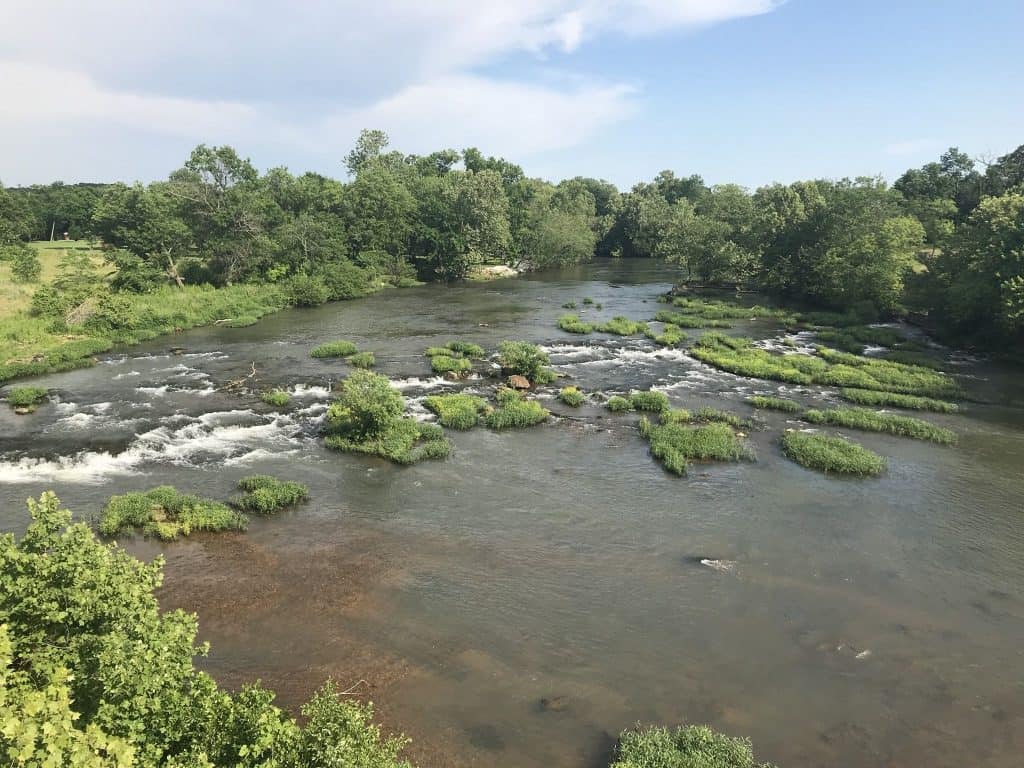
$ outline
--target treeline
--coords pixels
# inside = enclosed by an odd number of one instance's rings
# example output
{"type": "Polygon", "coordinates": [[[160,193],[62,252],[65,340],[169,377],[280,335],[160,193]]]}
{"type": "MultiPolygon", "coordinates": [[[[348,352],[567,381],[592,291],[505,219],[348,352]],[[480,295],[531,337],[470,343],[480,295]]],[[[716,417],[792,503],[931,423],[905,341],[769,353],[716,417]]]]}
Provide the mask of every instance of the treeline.
{"type": "MultiPolygon", "coordinates": [[[[579,177],[554,184],[526,177],[519,165],[471,149],[410,156],[389,150],[385,133],[365,130],[345,160],[349,181],[275,168],[261,174],[230,147],[196,147],[188,161],[165,181],[145,185],[59,185],[0,190],[0,240],[13,255],[19,241],[46,238],[51,230],[101,239],[116,270],[112,286],[121,291],[146,292],[164,284],[282,283],[297,305],[359,295],[375,279],[401,285],[414,280],[459,280],[483,263],[537,269],[579,263],[593,256],[658,257],[680,266],[684,282],[749,288],[870,319],[908,311],[926,315],[931,326],[950,336],[1004,345],[1024,339],[1024,146],[983,168],[955,148],[921,168],[909,170],[891,187],[878,178],[805,181],[750,190],[731,184],[708,186],[700,176],[678,177],[669,170],[623,194],[606,180],[579,177]]],[[[32,280],[31,257],[22,253],[19,273],[32,280]]]]}

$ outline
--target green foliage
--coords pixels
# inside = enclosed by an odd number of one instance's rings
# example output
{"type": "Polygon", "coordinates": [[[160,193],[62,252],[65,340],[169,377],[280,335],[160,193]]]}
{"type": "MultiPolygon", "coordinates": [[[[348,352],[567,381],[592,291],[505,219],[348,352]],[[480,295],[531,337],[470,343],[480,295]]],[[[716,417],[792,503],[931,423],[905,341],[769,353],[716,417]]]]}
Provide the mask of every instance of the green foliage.
{"type": "Polygon", "coordinates": [[[601,332],[624,336],[644,333],[648,327],[646,323],[641,321],[633,321],[623,316],[616,316],[607,322],[596,325],[595,329],[601,332]]]}
{"type": "Polygon", "coordinates": [[[135,492],[111,497],[100,516],[99,530],[106,536],[114,536],[126,529],[140,529],[146,536],[154,536],[163,540],[173,540],[180,535],[187,536],[196,531],[245,530],[247,522],[246,518],[223,504],[191,495],[181,494],[170,486],[160,486],[146,492],[135,492]]]}
{"type": "Polygon", "coordinates": [[[839,438],[802,432],[787,432],[782,439],[783,452],[791,459],[802,466],[828,473],[851,474],[861,476],[874,476],[880,474],[885,468],[886,464],[884,458],[856,443],[839,438]]]}
{"type": "Polygon", "coordinates": [[[358,352],[349,356],[346,361],[353,367],[366,369],[374,366],[376,362],[375,355],[371,352],[358,352]]]}
{"type": "Polygon", "coordinates": [[[434,372],[439,374],[452,373],[459,375],[467,373],[472,369],[471,361],[461,356],[453,356],[449,354],[436,354],[431,356],[431,367],[434,372]]]}
{"type": "Polygon", "coordinates": [[[477,344],[460,340],[454,340],[449,342],[445,345],[447,349],[471,359],[482,359],[486,354],[484,348],[477,344]]]}
{"type": "Polygon", "coordinates": [[[594,330],[594,326],[581,320],[576,314],[565,314],[558,319],[557,323],[557,327],[562,330],[570,333],[581,334],[589,334],[594,330]]]}
{"type": "Polygon", "coordinates": [[[681,726],[673,732],[663,727],[638,728],[622,732],[616,748],[615,758],[610,768],[772,768],[767,764],[756,763],[749,740],[731,737],[714,731],[706,726],[681,726]]]}
{"type": "Polygon", "coordinates": [[[630,399],[618,395],[614,395],[609,397],[605,404],[607,409],[613,412],[624,412],[633,410],[633,406],[630,399]]]}
{"type": "Polygon", "coordinates": [[[39,387],[13,387],[6,394],[7,401],[12,408],[33,408],[46,398],[49,390],[39,387]]]}
{"type": "Polygon", "coordinates": [[[284,287],[290,304],[300,307],[314,307],[325,303],[330,297],[330,293],[325,283],[319,276],[303,274],[298,274],[289,279],[284,287]]]}
{"type": "Polygon", "coordinates": [[[876,406],[893,406],[906,409],[921,410],[945,413],[954,413],[959,411],[959,406],[955,403],[919,396],[850,388],[841,389],[841,398],[859,405],[876,406]]]}
{"type": "Polygon", "coordinates": [[[655,341],[655,343],[661,346],[677,346],[686,341],[687,337],[685,333],[677,326],[670,323],[665,323],[662,334],[656,334],[649,330],[646,334],[655,341]]]}
{"type": "Polygon", "coordinates": [[[451,447],[448,441],[444,438],[442,429],[436,425],[417,422],[411,418],[400,418],[391,422],[382,429],[366,436],[358,437],[352,432],[338,432],[326,435],[325,444],[330,448],[341,451],[376,455],[400,464],[412,464],[423,459],[443,459],[449,455],[451,447]]]}
{"type": "Polygon", "coordinates": [[[283,481],[271,476],[263,475],[247,476],[238,482],[238,487],[245,493],[232,501],[233,505],[244,512],[257,515],[269,515],[308,499],[308,488],[300,483],[292,481],[283,481]]]}
{"type": "Polygon", "coordinates": [[[353,342],[341,340],[322,344],[314,348],[310,353],[313,358],[327,358],[348,357],[358,352],[358,348],[353,342]]]}
{"type": "Polygon", "coordinates": [[[574,386],[570,386],[561,389],[559,393],[559,399],[565,404],[571,407],[579,407],[586,400],[584,393],[574,386]]]}
{"type": "Polygon", "coordinates": [[[754,423],[735,414],[725,411],[708,407],[703,407],[692,413],[692,419],[696,421],[707,422],[718,422],[726,424],[735,428],[744,428],[749,429],[755,427],[754,423]]]}
{"type": "Polygon", "coordinates": [[[485,416],[485,423],[489,428],[497,430],[509,428],[523,428],[538,424],[546,420],[550,413],[534,400],[526,400],[521,394],[510,389],[506,389],[499,392],[499,406],[485,416]]]}
{"type": "Polygon", "coordinates": [[[678,313],[670,310],[659,310],[655,316],[655,320],[667,324],[680,328],[700,329],[701,328],[730,328],[732,324],[726,320],[706,318],[699,315],[678,313]]]}
{"type": "Polygon", "coordinates": [[[592,305],[595,303],[593,298],[589,297],[586,297],[582,299],[582,304],[585,305],[592,305]]]}
{"type": "Polygon", "coordinates": [[[275,407],[282,408],[288,406],[291,401],[291,396],[287,391],[280,389],[274,389],[261,393],[261,400],[266,403],[275,407]]]}
{"type": "Polygon", "coordinates": [[[570,301],[564,303],[561,305],[563,309],[576,309],[577,305],[576,301],[570,301]]]}
{"type": "Polygon", "coordinates": [[[521,375],[536,384],[548,383],[554,379],[554,373],[547,367],[550,363],[549,356],[539,346],[523,341],[503,341],[499,348],[499,362],[504,373],[510,375],[514,374],[521,375]]]}
{"type": "Polygon", "coordinates": [[[645,416],[641,421],[640,430],[642,435],[648,439],[652,456],[660,461],[667,470],[678,475],[685,475],[691,460],[735,461],[753,456],[727,423],[713,422],[696,426],[686,425],[676,413],[656,425],[649,422],[645,416]]]}
{"type": "Polygon", "coordinates": [[[25,246],[16,250],[11,258],[11,276],[18,283],[33,283],[38,282],[42,271],[42,265],[38,256],[34,250],[25,246]]]}
{"type": "Polygon", "coordinates": [[[651,412],[659,412],[668,410],[669,406],[669,398],[663,393],[655,391],[633,391],[629,397],[629,401],[631,408],[638,411],[651,412]]]}
{"type": "Polygon", "coordinates": [[[162,612],[154,594],[162,581],[162,558],[145,565],[114,544],[104,546],[84,523],[75,524],[51,492],[29,503],[33,521],[21,541],[8,534],[0,538],[0,752],[10,765],[107,767],[210,766],[262,767],[363,766],[367,768],[410,768],[398,755],[405,739],[384,737],[372,721],[372,708],[341,696],[336,685],[328,683],[303,708],[304,728],[273,704],[274,693],[253,684],[234,694],[221,690],[207,674],[194,668],[194,657],[205,655],[207,647],[196,644],[197,617],[178,611],[162,612]]]}
{"type": "Polygon", "coordinates": [[[750,405],[758,409],[764,409],[775,410],[790,413],[796,413],[802,409],[801,404],[793,400],[789,399],[770,396],[751,396],[745,400],[750,405]]]}
{"type": "Polygon", "coordinates": [[[954,444],[958,438],[954,432],[920,419],[899,415],[882,413],[860,408],[841,408],[822,410],[807,410],[802,417],[811,423],[853,428],[868,431],[881,432],[944,444],[954,444]]]}
{"type": "Polygon", "coordinates": [[[423,401],[426,408],[437,415],[439,423],[446,427],[463,430],[470,429],[478,424],[482,413],[486,411],[488,407],[487,401],[479,396],[464,394],[445,394],[429,396],[423,401]]]}

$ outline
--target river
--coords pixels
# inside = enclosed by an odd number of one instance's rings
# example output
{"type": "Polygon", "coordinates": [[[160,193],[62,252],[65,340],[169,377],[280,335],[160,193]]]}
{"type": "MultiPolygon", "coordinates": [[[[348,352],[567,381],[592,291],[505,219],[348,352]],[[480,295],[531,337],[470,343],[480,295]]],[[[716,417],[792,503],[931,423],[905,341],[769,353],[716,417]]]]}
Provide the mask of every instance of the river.
{"type": "MultiPolygon", "coordinates": [[[[129,538],[124,544],[141,558],[166,557],[162,605],[199,612],[200,637],[213,645],[202,665],[227,686],[259,677],[294,707],[330,676],[376,704],[386,728],[411,735],[410,757],[424,766],[576,767],[605,766],[617,732],[636,723],[698,722],[753,739],[759,758],[787,766],[1019,766],[1024,744],[1024,393],[1020,374],[952,352],[960,381],[974,398],[960,414],[923,416],[960,434],[955,448],[865,432],[849,434],[890,460],[882,478],[841,480],[803,469],[783,458],[777,442],[791,415],[762,412],[770,428],[750,434],[758,461],[698,466],[684,479],[667,474],[652,460],[631,416],[611,414],[595,403],[576,410],[547,398],[546,408],[572,417],[522,431],[451,433],[453,456],[408,467],[324,450],[317,434],[334,383],[348,372],[342,361],[311,359],[309,349],[327,340],[349,339],[377,355],[377,368],[404,390],[413,413],[426,418],[420,399],[431,392],[486,388],[486,379],[457,386],[432,375],[423,348],[458,337],[494,349],[502,338],[525,339],[546,345],[556,369],[588,392],[660,388],[678,408],[709,405],[751,415],[745,396],[780,393],[812,406],[838,402],[834,389],[792,387],[720,373],[675,350],[658,350],[647,339],[568,335],[554,328],[563,303],[589,296],[604,307],[590,317],[651,318],[674,275],[652,262],[625,260],[475,285],[417,287],[315,309],[283,311],[250,328],[201,328],[107,354],[98,366],[33,381],[51,389],[51,402],[27,417],[0,408],[0,529],[19,532],[26,526],[25,498],[51,488],[83,519],[94,518],[110,495],[166,483],[204,496],[228,498],[240,476],[261,472],[308,484],[312,501],[282,515],[254,521],[244,534],[207,534],[168,544],[129,538]],[[277,413],[255,394],[274,385],[292,390],[295,405],[277,413]],[[251,372],[250,392],[227,393],[219,387],[251,372]],[[732,562],[725,570],[701,565],[702,557],[732,562]]],[[[769,340],[782,332],[771,320],[741,322],[731,332],[769,340]]]]}

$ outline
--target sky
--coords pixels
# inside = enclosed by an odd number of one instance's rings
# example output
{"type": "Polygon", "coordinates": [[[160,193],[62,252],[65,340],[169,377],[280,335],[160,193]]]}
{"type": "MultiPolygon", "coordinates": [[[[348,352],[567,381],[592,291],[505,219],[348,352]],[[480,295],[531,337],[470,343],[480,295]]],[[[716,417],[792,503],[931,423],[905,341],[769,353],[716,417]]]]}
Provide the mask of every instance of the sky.
{"type": "Polygon", "coordinates": [[[230,144],[262,169],[278,166],[344,177],[343,160],[362,128],[382,128],[404,154],[472,146],[521,164],[528,175],[554,180],[579,175],[607,178],[624,190],[664,169],[747,186],[809,178],[881,175],[892,181],[904,170],[931,161],[950,145],[988,160],[1024,144],[1024,0],[399,0],[89,0],[1,0],[0,5],[0,181],[9,186],[31,183],[162,179],[182,164],[195,144],[230,144]]]}

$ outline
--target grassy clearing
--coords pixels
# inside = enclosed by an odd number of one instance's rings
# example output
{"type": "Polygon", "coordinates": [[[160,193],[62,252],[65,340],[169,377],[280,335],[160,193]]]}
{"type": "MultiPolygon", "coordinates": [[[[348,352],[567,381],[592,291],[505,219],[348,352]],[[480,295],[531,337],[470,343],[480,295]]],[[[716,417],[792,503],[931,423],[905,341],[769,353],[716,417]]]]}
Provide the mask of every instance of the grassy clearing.
{"type": "Polygon", "coordinates": [[[287,407],[291,401],[291,395],[286,391],[278,388],[272,390],[266,391],[261,394],[261,400],[265,403],[278,408],[287,407]]]}
{"type": "Polygon", "coordinates": [[[376,362],[375,355],[371,352],[363,351],[365,352],[358,352],[348,357],[347,362],[352,366],[358,368],[366,369],[374,367],[376,362]]]}
{"type": "Polygon", "coordinates": [[[557,327],[562,330],[571,333],[584,335],[591,333],[594,329],[593,325],[583,321],[575,314],[565,314],[558,319],[557,323],[557,327]]]}
{"type": "Polygon", "coordinates": [[[485,416],[485,423],[489,428],[497,430],[509,428],[523,428],[538,424],[546,420],[550,413],[537,402],[532,400],[526,400],[521,393],[511,389],[506,389],[499,390],[497,395],[498,407],[485,416]]]}
{"type": "Polygon", "coordinates": [[[348,357],[357,353],[358,349],[357,345],[351,341],[343,340],[328,342],[315,347],[310,353],[313,358],[341,358],[348,357]]]}
{"type": "Polygon", "coordinates": [[[775,768],[769,764],[756,762],[750,741],[746,739],[731,737],[704,726],[681,726],[674,731],[659,727],[630,729],[622,733],[616,747],[614,761],[609,768],[775,768]]]}
{"type": "Polygon", "coordinates": [[[10,407],[22,413],[30,413],[35,411],[37,407],[47,396],[49,390],[39,387],[15,387],[7,391],[6,398],[10,407]]]}
{"type": "Polygon", "coordinates": [[[463,430],[471,429],[479,423],[482,415],[489,409],[487,401],[483,398],[468,394],[445,394],[429,396],[424,401],[424,406],[433,413],[437,415],[439,423],[448,428],[463,430]]]}
{"type": "Polygon", "coordinates": [[[222,503],[189,495],[181,494],[170,486],[161,486],[146,492],[136,492],[112,497],[101,513],[99,528],[104,535],[113,536],[127,529],[137,529],[147,536],[154,536],[162,540],[172,540],[180,536],[186,536],[196,531],[244,530],[247,524],[246,517],[222,503]]]}
{"type": "Polygon", "coordinates": [[[841,390],[842,398],[848,401],[859,405],[874,406],[892,406],[907,409],[920,410],[943,413],[954,413],[959,411],[959,407],[956,403],[930,398],[896,393],[867,390],[852,388],[845,388],[841,390]]]}
{"type": "Polygon", "coordinates": [[[771,396],[752,396],[746,399],[746,403],[757,409],[764,409],[773,410],[790,413],[796,413],[802,409],[801,404],[793,400],[771,396]]]}
{"type": "Polygon", "coordinates": [[[793,354],[784,355],[772,353],[754,346],[750,339],[732,337],[717,333],[709,333],[697,341],[690,352],[694,357],[717,368],[742,376],[782,381],[795,384],[818,384],[931,396],[956,396],[960,389],[951,378],[942,373],[930,369],[873,358],[865,358],[818,346],[816,356],[793,354]]]}
{"type": "Polygon", "coordinates": [[[880,413],[862,408],[840,408],[842,409],[808,410],[802,415],[806,421],[816,424],[844,427],[868,431],[885,433],[944,444],[953,444],[957,441],[956,433],[920,419],[900,415],[880,413]]]}
{"type": "Polygon", "coordinates": [[[737,461],[746,458],[752,458],[752,454],[739,438],[731,426],[725,423],[715,422],[694,426],[677,421],[674,415],[659,424],[653,424],[645,417],[641,420],[640,429],[642,435],[648,439],[652,456],[661,462],[668,471],[683,476],[692,461],[697,460],[737,461]]]}
{"type": "Polygon", "coordinates": [[[876,476],[885,470],[886,463],[884,458],[856,443],[836,437],[800,432],[787,432],[782,438],[782,448],[787,457],[804,467],[828,473],[835,473],[862,476],[876,476]]]}
{"type": "Polygon", "coordinates": [[[584,393],[574,386],[570,386],[561,389],[559,393],[559,398],[561,402],[571,407],[580,407],[586,399],[584,393]]]}
{"type": "Polygon", "coordinates": [[[608,321],[594,326],[594,329],[600,332],[605,333],[623,336],[635,335],[645,333],[648,329],[647,323],[642,321],[634,321],[624,316],[616,316],[608,321]]]}
{"type": "Polygon", "coordinates": [[[239,480],[238,487],[244,494],[232,500],[232,505],[247,513],[257,515],[269,515],[307,500],[309,495],[307,487],[301,483],[290,481],[283,481],[269,475],[252,475],[239,480]]]}

